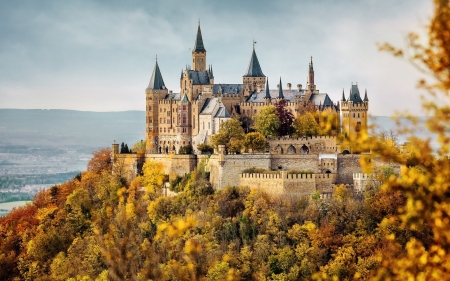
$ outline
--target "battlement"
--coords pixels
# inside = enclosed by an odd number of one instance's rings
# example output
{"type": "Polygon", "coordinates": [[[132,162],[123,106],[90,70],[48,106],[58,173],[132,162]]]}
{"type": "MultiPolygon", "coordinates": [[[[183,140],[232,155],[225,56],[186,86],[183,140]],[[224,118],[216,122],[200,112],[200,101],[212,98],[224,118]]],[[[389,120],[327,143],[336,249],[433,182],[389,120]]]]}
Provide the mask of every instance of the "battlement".
{"type": "Polygon", "coordinates": [[[267,139],[268,141],[272,140],[283,141],[302,140],[306,141],[309,140],[328,140],[326,139],[336,140],[336,137],[334,136],[313,136],[295,137],[291,136],[275,137],[268,136],[267,139]]]}
{"type": "Polygon", "coordinates": [[[367,180],[372,179],[372,175],[361,173],[353,173],[353,179],[356,180],[367,180]]]}

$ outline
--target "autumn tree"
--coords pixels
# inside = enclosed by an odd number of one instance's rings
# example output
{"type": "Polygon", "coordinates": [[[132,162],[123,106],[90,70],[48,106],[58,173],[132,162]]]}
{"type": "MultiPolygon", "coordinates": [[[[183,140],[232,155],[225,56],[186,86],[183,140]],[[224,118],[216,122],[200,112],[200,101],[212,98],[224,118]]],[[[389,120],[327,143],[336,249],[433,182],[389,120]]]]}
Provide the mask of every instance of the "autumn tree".
{"type": "Polygon", "coordinates": [[[133,151],[131,152],[138,153],[145,153],[146,147],[146,141],[141,140],[141,141],[136,142],[133,146],[131,150],[133,151]]]}
{"type": "Polygon", "coordinates": [[[244,142],[244,146],[246,149],[250,149],[253,151],[252,152],[264,150],[266,145],[266,139],[261,133],[257,132],[253,132],[245,135],[244,142]]]}
{"type": "Polygon", "coordinates": [[[259,132],[265,136],[274,136],[278,135],[278,130],[280,126],[280,120],[278,117],[276,108],[272,105],[269,105],[262,108],[258,113],[253,116],[254,124],[255,129],[259,132]]]}
{"type": "Polygon", "coordinates": [[[316,136],[319,132],[319,126],[316,121],[313,114],[314,113],[308,112],[307,113],[300,115],[299,114],[293,123],[294,131],[294,135],[297,136],[316,136]]]}
{"type": "Polygon", "coordinates": [[[225,145],[227,152],[236,153],[240,152],[243,143],[244,137],[244,131],[241,126],[240,122],[236,119],[232,118],[225,121],[220,124],[220,128],[217,134],[213,135],[211,141],[213,145],[216,149],[218,145],[225,145]]]}
{"type": "Polygon", "coordinates": [[[292,131],[292,126],[294,118],[293,114],[287,109],[287,104],[286,100],[283,99],[275,104],[275,106],[276,114],[280,122],[280,124],[277,131],[279,136],[282,136],[291,135],[292,131]]]}
{"type": "Polygon", "coordinates": [[[100,173],[104,171],[111,171],[112,164],[111,157],[111,149],[107,148],[106,148],[93,152],[93,156],[89,162],[88,161],[87,169],[88,171],[92,171],[95,173],[100,173]]]}

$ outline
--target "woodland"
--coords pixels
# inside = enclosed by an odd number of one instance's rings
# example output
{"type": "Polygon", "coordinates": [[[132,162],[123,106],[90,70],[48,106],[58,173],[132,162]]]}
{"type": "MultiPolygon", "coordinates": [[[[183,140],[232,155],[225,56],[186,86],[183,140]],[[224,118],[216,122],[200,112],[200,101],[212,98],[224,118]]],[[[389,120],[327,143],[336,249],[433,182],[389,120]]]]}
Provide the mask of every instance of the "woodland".
{"type": "MultiPolygon", "coordinates": [[[[331,200],[322,200],[317,192],[309,197],[273,197],[250,187],[227,187],[220,190],[211,189],[208,179],[208,173],[201,167],[187,176],[171,182],[171,189],[179,191],[175,196],[165,197],[162,187],[166,178],[160,163],[146,162],[143,168],[143,174],[130,183],[112,173],[111,150],[103,149],[95,152],[86,171],[71,180],[38,193],[31,204],[18,208],[0,219],[0,280],[351,280],[450,280],[450,164],[448,156],[450,151],[450,110],[448,99],[450,92],[450,3],[446,0],[434,0],[434,14],[427,27],[427,38],[421,38],[415,33],[409,34],[407,52],[385,43],[379,48],[407,60],[424,72],[427,78],[418,82],[418,86],[427,93],[423,98],[423,107],[428,113],[426,124],[430,133],[436,136],[439,147],[435,150],[428,139],[409,137],[410,149],[408,154],[399,154],[396,148],[380,138],[374,138],[364,132],[356,139],[343,139],[347,144],[369,150],[389,163],[397,163],[403,165],[397,174],[389,164],[376,170],[366,158],[361,158],[364,172],[372,174],[375,180],[366,186],[362,196],[355,196],[343,186],[336,186],[331,200]],[[447,100],[436,105],[433,100],[447,100]]],[[[399,133],[411,132],[411,128],[399,128],[399,133]]]]}

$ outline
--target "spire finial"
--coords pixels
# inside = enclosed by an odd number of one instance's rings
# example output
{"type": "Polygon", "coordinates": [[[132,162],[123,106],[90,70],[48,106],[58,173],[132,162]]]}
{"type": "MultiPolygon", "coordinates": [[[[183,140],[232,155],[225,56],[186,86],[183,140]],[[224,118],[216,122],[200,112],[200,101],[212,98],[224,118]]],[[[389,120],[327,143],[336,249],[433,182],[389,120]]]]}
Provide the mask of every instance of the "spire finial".
{"type": "Polygon", "coordinates": [[[157,53],[156,55],[156,62],[158,60],[157,53]]]}
{"type": "Polygon", "coordinates": [[[311,55],[311,65],[313,61],[313,57],[311,55]]]}
{"type": "Polygon", "coordinates": [[[199,17],[198,24],[200,27],[200,19],[199,17]]]}
{"type": "Polygon", "coordinates": [[[257,43],[253,38],[253,51],[255,48],[255,44],[257,43]]]}

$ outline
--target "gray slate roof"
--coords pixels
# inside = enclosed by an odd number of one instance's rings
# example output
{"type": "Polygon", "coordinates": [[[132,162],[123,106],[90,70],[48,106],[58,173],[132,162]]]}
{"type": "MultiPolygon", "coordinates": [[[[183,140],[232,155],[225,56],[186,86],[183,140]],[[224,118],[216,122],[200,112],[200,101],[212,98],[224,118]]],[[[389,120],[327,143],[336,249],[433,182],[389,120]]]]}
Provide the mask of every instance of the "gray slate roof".
{"type": "Polygon", "coordinates": [[[199,71],[189,70],[188,72],[189,78],[193,80],[193,85],[201,85],[210,84],[209,76],[208,75],[207,71],[199,71]]]}
{"type": "Polygon", "coordinates": [[[358,85],[352,85],[350,91],[350,93],[349,97],[347,101],[352,101],[354,103],[361,103],[364,101],[361,98],[360,93],[358,87],[358,85]]]}
{"type": "Polygon", "coordinates": [[[219,94],[219,88],[221,88],[222,94],[238,94],[242,93],[243,89],[242,84],[214,84],[213,87],[213,94],[219,94]]]}
{"type": "Polygon", "coordinates": [[[180,100],[181,98],[181,97],[180,93],[172,93],[170,94],[169,92],[169,94],[165,96],[164,100],[180,100]]]}
{"type": "Polygon", "coordinates": [[[253,49],[253,50],[250,62],[246,73],[244,76],[245,77],[265,77],[265,76],[262,71],[257,57],[255,51],[255,49],[253,49]]]}
{"type": "Polygon", "coordinates": [[[181,102],[189,102],[189,100],[186,94],[185,93],[181,100],[181,102]]]}
{"type": "MultiPolygon", "coordinates": [[[[284,99],[288,102],[294,102],[295,100],[295,96],[301,96],[305,93],[303,89],[299,91],[297,89],[293,89],[291,90],[282,90],[283,92],[284,99]]],[[[266,89],[262,89],[260,92],[253,92],[246,101],[249,102],[264,102],[264,98],[265,98],[267,93],[266,89]]],[[[276,89],[274,90],[270,90],[268,91],[271,98],[272,99],[277,99],[279,95],[279,91],[280,90],[276,89]]]]}
{"type": "Polygon", "coordinates": [[[157,62],[157,60],[150,80],[149,84],[147,88],[148,89],[160,90],[165,88],[165,85],[157,62]]]}
{"type": "Polygon", "coordinates": [[[200,26],[200,23],[198,26],[198,29],[195,44],[193,51],[194,52],[206,52],[206,49],[204,47],[200,26]]]}
{"type": "Polygon", "coordinates": [[[214,117],[223,118],[229,118],[231,117],[226,108],[222,105],[217,112],[214,117]]]}
{"type": "Polygon", "coordinates": [[[310,98],[310,101],[314,103],[314,105],[319,106],[319,105],[324,106],[332,106],[333,104],[332,100],[329,98],[328,94],[324,93],[320,93],[322,94],[312,94],[310,98]]]}

